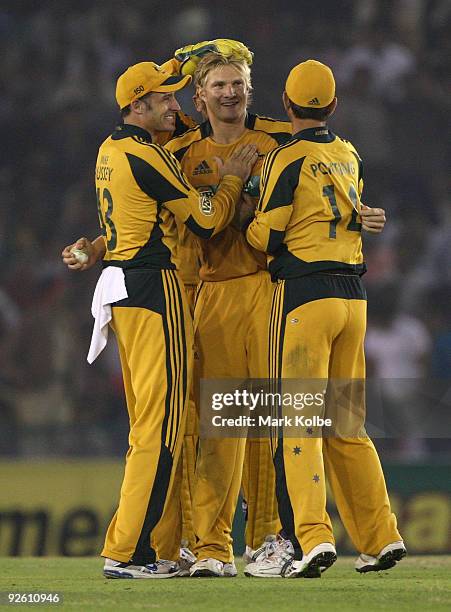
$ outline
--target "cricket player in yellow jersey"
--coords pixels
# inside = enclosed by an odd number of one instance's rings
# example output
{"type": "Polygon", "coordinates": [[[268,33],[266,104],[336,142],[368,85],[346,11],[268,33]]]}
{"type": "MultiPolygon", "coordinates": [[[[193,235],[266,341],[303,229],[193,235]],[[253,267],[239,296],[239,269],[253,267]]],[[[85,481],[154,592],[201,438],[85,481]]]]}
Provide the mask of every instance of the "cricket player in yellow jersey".
{"type": "MultiPolygon", "coordinates": [[[[197,414],[191,407],[187,412],[187,420],[182,455],[177,468],[173,485],[164,513],[165,519],[159,532],[155,531],[155,543],[162,554],[174,559],[174,551],[178,549],[177,539],[181,537],[192,547],[194,539],[191,516],[191,504],[197,436],[197,414]]],[[[227,39],[218,39],[184,47],[176,52],[176,56],[164,64],[161,68],[177,74],[182,64],[184,74],[190,74],[203,55],[214,49],[227,54],[234,53],[245,59],[247,63],[252,63],[252,55],[242,43],[227,39]]],[[[173,258],[184,284],[185,292],[191,311],[193,311],[195,292],[198,282],[199,261],[197,252],[193,245],[195,241],[195,235],[186,229],[185,224],[178,219],[175,219],[178,232],[177,246],[173,258]]],[[[92,243],[83,237],[63,250],[63,260],[72,270],[85,270],[90,268],[96,260],[102,258],[105,252],[104,238],[100,237],[92,243]],[[74,247],[85,250],[90,256],[87,263],[80,263],[70,250],[74,247]]],[[[177,136],[195,124],[192,119],[179,110],[175,115],[175,121],[170,130],[161,130],[153,134],[153,141],[164,145],[173,135],[177,136]]],[[[188,550],[181,550],[182,558],[187,554],[192,558],[188,550]]]]}
{"type": "Polygon", "coordinates": [[[157,559],[151,544],[151,533],[162,514],[172,470],[177,461],[185,425],[185,412],[191,380],[193,339],[190,315],[184,292],[173,262],[173,254],[177,238],[175,216],[205,239],[221,230],[232,218],[245,180],[256,158],[255,147],[244,147],[223,164],[220,190],[208,201],[202,199],[183,173],[177,160],[160,146],[151,142],[157,132],[174,128],[176,112],[181,110],[173,94],[190,82],[190,77],[174,77],[152,62],[142,62],[131,67],[119,77],[115,94],[124,121],[100,147],[96,167],[96,183],[99,217],[106,244],[102,273],[93,299],[94,331],[88,361],[92,362],[105,345],[104,331],[110,318],[118,343],[130,422],[129,448],[118,509],[109,526],[102,554],[105,558],[104,575],[110,578],[167,578],[179,574],[177,563],[157,559]]]}
{"type": "MultiPolygon", "coordinates": [[[[199,359],[198,378],[220,379],[225,378],[263,378],[267,372],[267,329],[272,288],[271,280],[266,268],[266,256],[249,246],[241,229],[231,224],[209,243],[199,240],[201,264],[200,280],[195,309],[196,348],[199,359]]],[[[274,475],[269,440],[227,439],[199,440],[193,506],[193,524],[197,542],[193,551],[199,560],[191,569],[191,576],[229,576],[235,574],[231,529],[241,484],[247,504],[246,544],[249,548],[258,549],[268,534],[276,534],[280,527],[277,515],[274,475]]],[[[217,157],[225,159],[241,146],[250,142],[258,147],[259,158],[244,191],[257,201],[259,177],[264,155],[290,137],[290,124],[246,114],[251,91],[250,72],[247,62],[232,56],[227,58],[214,53],[203,57],[195,73],[196,94],[205,105],[208,121],[165,145],[179,160],[186,174],[204,197],[211,198],[218,184],[217,157]]]]}
{"type": "MultiPolygon", "coordinates": [[[[265,259],[243,241],[243,234],[232,224],[210,243],[201,244],[201,282],[195,316],[199,361],[199,376],[206,378],[239,377],[267,377],[267,352],[265,331],[266,309],[262,291],[256,304],[251,296],[256,279],[267,281],[265,259]]],[[[209,121],[167,144],[167,148],[175,153],[192,182],[206,194],[213,192],[217,180],[214,157],[228,155],[240,142],[249,140],[257,144],[261,156],[291,136],[291,124],[244,113],[250,99],[249,66],[253,59],[246,47],[236,41],[221,40],[219,47],[228,60],[214,55],[203,58],[195,75],[197,97],[205,106],[209,121]],[[238,75],[241,83],[232,95],[226,90],[238,75]],[[243,77],[249,91],[241,91],[243,77]]],[[[192,570],[193,575],[219,575],[222,561],[225,576],[230,576],[234,571],[230,531],[238,493],[243,441],[201,441],[197,469],[197,484],[193,502],[195,529],[198,542],[195,549],[200,561],[192,570]],[[226,488],[223,483],[224,474],[229,474],[226,488]],[[235,468],[230,458],[236,457],[235,468]]],[[[273,472],[267,440],[247,440],[241,484],[247,505],[246,540],[246,559],[260,558],[274,545],[262,546],[263,538],[277,531],[278,523],[275,511],[273,472]]],[[[364,218],[365,228],[370,231],[381,231],[384,221],[381,211],[365,207],[364,218]]],[[[254,169],[245,190],[247,198],[257,198],[261,159],[254,169]]],[[[176,58],[193,62],[192,52],[198,52],[205,45],[201,43],[176,51],[176,58]]]]}
{"type": "MultiPolygon", "coordinates": [[[[177,541],[177,535],[181,531],[183,545],[180,551],[180,558],[183,574],[187,574],[187,569],[195,560],[190,549],[195,548],[195,537],[193,525],[193,502],[198,434],[198,417],[193,396],[187,411],[187,419],[181,459],[178,465],[174,483],[169,492],[163,516],[154,532],[156,545],[167,558],[173,558],[174,548],[166,544],[177,541]]],[[[186,46],[176,51],[173,59],[162,65],[173,73],[192,74],[202,57],[213,50],[223,55],[233,55],[240,58],[248,64],[252,63],[252,55],[245,45],[237,41],[226,39],[219,39],[186,46]]],[[[199,254],[195,235],[182,223],[177,222],[178,238],[176,257],[177,268],[184,283],[185,291],[192,313],[194,312],[194,302],[199,279],[199,254]]],[[[199,112],[204,113],[205,105],[195,96],[195,103],[199,112]]],[[[179,135],[176,129],[174,137],[179,135]]],[[[184,118],[184,126],[188,123],[184,118]]]]}
{"type": "MultiPolygon", "coordinates": [[[[186,425],[181,454],[173,475],[173,481],[169,491],[162,519],[154,531],[154,545],[165,558],[174,558],[174,554],[180,554],[180,562],[183,576],[186,572],[185,567],[190,565],[195,560],[191,552],[195,539],[192,523],[192,498],[194,487],[194,474],[197,449],[197,434],[198,430],[197,413],[194,403],[194,397],[191,392],[189,404],[186,414],[186,425]],[[181,542],[180,553],[176,552],[181,542]],[[170,533],[172,538],[167,539],[170,533]]],[[[196,291],[199,280],[199,260],[197,251],[194,247],[195,235],[187,229],[182,221],[176,218],[177,236],[177,244],[175,250],[174,262],[183,284],[188,305],[192,318],[194,314],[194,307],[196,291]]],[[[163,146],[172,138],[180,135],[197,125],[191,117],[179,111],[176,116],[176,124],[174,132],[166,131],[157,133],[157,142],[163,146]]],[[[169,69],[173,73],[178,68],[169,61],[161,67],[169,69]]]]}
{"type": "MultiPolygon", "coordinates": [[[[266,448],[254,441],[248,445],[242,485],[246,496],[249,501],[249,517],[247,533],[247,552],[253,553],[267,532],[268,523],[274,520],[272,485],[272,470],[266,448]],[[261,494],[257,513],[257,494],[259,489],[267,493],[261,494]],[[269,519],[265,518],[264,507],[269,507],[269,519]]],[[[192,541],[189,517],[189,490],[191,484],[194,459],[194,445],[190,442],[195,439],[194,426],[188,424],[187,435],[185,439],[182,492],[184,529],[184,536],[192,541]]],[[[221,39],[212,43],[202,43],[181,49],[176,53],[180,60],[190,61],[191,52],[202,54],[206,45],[219,43],[219,48],[230,54],[230,44],[234,53],[248,64],[252,62],[252,57],[246,47],[238,42],[221,39]]],[[[271,144],[271,148],[286,138],[289,124],[259,117],[248,114],[244,128],[253,129],[270,134],[276,140],[271,144]]],[[[182,256],[175,257],[184,281],[189,277],[188,284],[194,284],[197,256],[191,247],[194,240],[189,232],[183,232],[187,240],[183,242],[182,256]]],[[[94,240],[94,247],[85,239],[81,239],[74,245],[91,252],[97,248],[96,256],[91,256],[88,264],[79,264],[70,251],[72,244],[63,251],[63,260],[71,269],[86,269],[95,263],[95,259],[102,256],[105,248],[103,240],[94,240]]],[[[165,517],[158,527],[161,536],[158,540],[168,541],[167,536],[169,532],[173,533],[175,542],[180,513],[179,498],[176,494],[178,504],[168,503],[165,512],[165,517]]],[[[380,218],[367,216],[367,228],[376,227],[380,218]]],[[[255,178],[247,185],[247,192],[250,188],[253,194],[257,193],[255,178]]],[[[174,548],[173,543],[161,548],[168,554],[168,558],[174,558],[168,551],[174,548]]],[[[160,142],[162,137],[166,137],[171,132],[159,132],[154,135],[160,142]]],[[[223,147],[219,153],[223,154],[227,149],[223,147]]],[[[198,175],[207,174],[199,171],[198,175]]],[[[201,57],[196,57],[197,62],[201,57]]]]}
{"type": "MultiPolygon", "coordinates": [[[[192,399],[187,413],[185,434],[182,451],[165,509],[160,531],[155,530],[155,544],[161,548],[161,553],[171,559],[174,558],[174,550],[178,549],[177,539],[182,538],[183,546],[194,547],[194,534],[192,524],[192,495],[194,483],[194,469],[197,450],[197,414],[192,399]],[[170,533],[172,537],[170,543],[167,537],[170,533]]],[[[214,50],[222,54],[229,55],[233,53],[244,59],[247,63],[252,64],[252,55],[245,45],[237,41],[226,39],[217,39],[183,47],[175,52],[175,57],[164,63],[160,68],[174,74],[192,75],[202,56],[214,50]]],[[[186,229],[185,223],[176,218],[178,238],[173,260],[184,285],[185,293],[192,316],[196,291],[199,280],[199,262],[198,253],[195,247],[195,235],[186,229]]],[[[75,243],[66,247],[62,254],[64,262],[73,270],[86,270],[93,266],[98,259],[102,259],[105,253],[105,238],[101,236],[92,242],[82,237],[75,243]],[[90,255],[87,263],[80,263],[70,251],[74,248],[82,249],[90,255]]],[[[163,146],[172,138],[180,135],[198,124],[190,117],[178,109],[171,129],[156,131],[153,135],[153,142],[163,146]]],[[[189,550],[183,548],[179,551],[185,566],[187,561],[192,563],[193,557],[189,550]]]]}
{"type": "MultiPolygon", "coordinates": [[[[330,131],[325,123],[337,105],[333,72],[321,62],[309,60],[298,65],[289,73],[283,97],[284,105],[293,127],[293,139],[267,156],[263,170],[260,201],[254,220],[247,229],[247,239],[252,246],[273,256],[269,268],[277,286],[273,297],[270,327],[270,375],[274,380],[295,379],[329,379],[363,380],[365,376],[364,343],[366,324],[366,294],[360,278],[365,269],[362,252],[361,223],[362,162],[353,146],[330,131]]],[[[406,554],[388,498],[383,474],[376,450],[364,431],[365,411],[364,393],[349,394],[346,419],[353,413],[353,436],[321,438],[321,428],[299,427],[298,437],[284,436],[284,426],[280,427],[274,442],[279,512],[284,531],[294,546],[246,567],[245,574],[255,576],[313,577],[334,563],[336,554],[330,519],[326,511],[325,475],[327,474],[341,518],[355,547],[361,554],[356,563],[356,570],[363,572],[390,568],[406,554]]]]}

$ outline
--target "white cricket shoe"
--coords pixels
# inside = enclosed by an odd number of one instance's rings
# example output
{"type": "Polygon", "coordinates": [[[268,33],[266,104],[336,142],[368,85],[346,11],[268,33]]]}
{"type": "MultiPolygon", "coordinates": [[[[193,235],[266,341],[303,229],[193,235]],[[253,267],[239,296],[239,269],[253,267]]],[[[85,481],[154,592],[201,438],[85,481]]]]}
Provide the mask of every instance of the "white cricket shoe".
{"type": "Polygon", "coordinates": [[[193,552],[187,547],[180,547],[180,555],[178,563],[179,563],[180,569],[179,577],[190,577],[190,569],[197,559],[193,552]]]}
{"type": "Polygon", "coordinates": [[[255,550],[248,546],[247,545],[243,557],[243,561],[247,564],[259,561],[273,553],[274,551],[275,542],[277,541],[277,535],[266,535],[265,540],[261,546],[255,550]]]}
{"type": "Polygon", "coordinates": [[[362,573],[385,570],[389,569],[395,566],[397,562],[403,559],[408,554],[403,541],[401,540],[389,544],[383,548],[377,557],[371,556],[372,555],[361,554],[355,562],[355,568],[357,572],[362,573]]]}
{"type": "Polygon", "coordinates": [[[282,573],[283,577],[288,578],[320,578],[322,572],[329,568],[337,559],[336,548],[330,543],[321,543],[313,548],[308,554],[303,556],[302,560],[293,560],[290,564],[286,565],[282,573]]]}
{"type": "Polygon", "coordinates": [[[213,558],[209,558],[200,560],[193,564],[190,569],[190,577],[224,577],[224,564],[223,562],[213,558]]]}
{"type": "Polygon", "coordinates": [[[286,540],[279,535],[273,544],[273,552],[268,556],[264,556],[258,561],[253,562],[247,565],[244,570],[245,575],[249,577],[270,578],[278,578],[282,577],[282,572],[286,565],[290,564],[294,556],[294,549],[290,540],[286,540]]]}
{"type": "Polygon", "coordinates": [[[228,563],[223,563],[223,577],[228,577],[228,578],[232,577],[236,577],[238,573],[235,563],[233,561],[228,563]]]}
{"type": "Polygon", "coordinates": [[[119,562],[109,558],[105,558],[105,562],[103,570],[103,574],[106,578],[119,579],[144,579],[153,578],[160,579],[177,577],[180,573],[180,569],[178,563],[171,561],[163,560],[159,560],[154,563],[148,564],[142,566],[129,563],[119,562]]]}

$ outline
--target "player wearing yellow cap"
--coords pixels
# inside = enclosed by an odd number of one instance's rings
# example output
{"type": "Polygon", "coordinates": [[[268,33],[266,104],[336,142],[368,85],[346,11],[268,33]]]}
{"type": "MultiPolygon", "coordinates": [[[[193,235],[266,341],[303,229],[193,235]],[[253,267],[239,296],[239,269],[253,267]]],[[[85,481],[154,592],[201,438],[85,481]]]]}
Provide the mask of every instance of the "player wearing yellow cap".
{"type": "Polygon", "coordinates": [[[364,340],[366,324],[366,294],[360,277],[365,271],[362,249],[360,213],[363,183],[362,162],[353,145],[329,131],[326,121],[336,108],[335,83],[332,71],[320,62],[309,60],[293,68],[288,77],[283,98],[286,111],[293,126],[293,139],[267,156],[263,169],[261,195],[255,217],[247,231],[247,239],[254,248],[267,252],[273,258],[268,267],[277,285],[273,299],[270,326],[270,377],[284,385],[284,379],[323,379],[328,386],[327,409],[336,407],[334,382],[344,379],[348,384],[346,393],[340,397],[340,412],[336,414],[335,435],[323,438],[321,428],[299,426],[295,432],[289,432],[281,425],[274,434],[274,460],[277,476],[279,512],[285,534],[290,538],[292,546],[246,568],[245,573],[252,576],[316,577],[336,560],[333,532],[326,508],[325,474],[329,479],[340,515],[355,547],[361,554],[355,568],[362,572],[390,568],[406,554],[388,498],[384,478],[376,451],[364,428],[365,404],[362,381],[365,377],[364,340]]]}
{"type": "Polygon", "coordinates": [[[99,279],[93,301],[95,324],[88,360],[92,362],[103,348],[109,319],[116,336],[120,356],[130,423],[129,447],[118,509],[109,526],[102,554],[105,558],[104,575],[110,578],[168,578],[180,573],[176,563],[158,560],[150,544],[151,533],[162,514],[173,466],[177,461],[184,429],[185,415],[192,370],[192,331],[190,314],[173,259],[176,241],[175,216],[205,239],[221,230],[232,219],[243,184],[256,157],[255,148],[245,147],[223,165],[221,188],[208,202],[202,201],[171,154],[152,142],[158,132],[174,129],[176,112],[181,110],[173,94],[191,81],[190,77],[173,76],[152,62],[142,62],[127,69],[117,80],[116,97],[124,122],[100,145],[96,167],[96,185],[99,217],[105,242],[104,269],[99,279]]]}
{"type": "MultiPolygon", "coordinates": [[[[251,441],[248,445],[245,471],[243,475],[243,484],[245,493],[249,500],[249,518],[246,539],[249,548],[256,548],[260,543],[268,528],[275,528],[275,516],[272,509],[269,513],[265,510],[273,494],[269,497],[271,490],[270,482],[273,480],[270,473],[272,470],[271,465],[267,466],[263,458],[267,454],[263,450],[261,442],[255,441],[251,441]],[[267,491],[264,495],[260,492],[267,491]]],[[[269,120],[253,115],[247,115],[247,119],[243,127],[247,132],[251,131],[254,135],[253,137],[262,140],[262,152],[269,150],[276,146],[279,138],[282,136],[286,139],[288,135],[289,124],[269,120]],[[264,135],[265,131],[271,138],[264,140],[264,135]],[[268,150],[266,141],[271,142],[268,150]]],[[[222,271],[226,275],[225,278],[232,278],[237,275],[246,275],[247,266],[252,260],[247,253],[248,249],[245,248],[242,254],[245,259],[237,258],[225,258],[221,263],[217,259],[212,268],[218,268],[214,272],[215,276],[222,271]]],[[[233,50],[237,55],[239,60],[244,60],[246,64],[252,61],[248,49],[236,41],[225,41],[221,39],[219,48],[223,49],[225,43],[229,46],[233,42],[233,50]]],[[[168,542],[169,546],[164,548],[166,551],[177,546],[176,541],[177,539],[175,526],[179,521],[169,521],[170,513],[175,516],[178,512],[178,508],[177,504],[172,504],[165,510],[165,525],[172,525],[171,529],[174,536],[172,545],[168,542]]],[[[82,265],[75,261],[73,257],[70,253],[70,246],[63,251],[63,257],[69,267],[85,269],[90,266],[98,255],[103,253],[98,252],[95,256],[91,255],[89,265],[82,265]]],[[[177,266],[181,266],[182,277],[186,282],[186,274],[187,262],[197,258],[193,256],[193,251],[190,247],[185,249],[189,254],[189,258],[187,260],[184,254],[180,255],[180,242],[177,251],[177,266]]],[[[209,183],[202,183],[202,179],[210,179],[212,177],[203,175],[199,172],[196,174],[194,167],[192,180],[199,185],[209,183]]],[[[184,48],[175,54],[181,60],[186,62],[191,56],[191,51],[187,52],[187,48],[184,48]]],[[[200,62],[200,54],[203,52],[198,49],[205,50],[206,43],[201,43],[198,45],[193,46],[199,54],[196,58],[200,62]]],[[[160,140],[171,132],[168,130],[164,132],[162,131],[155,132],[154,139],[160,140]]],[[[374,228],[376,232],[378,228],[378,221],[373,223],[368,216],[367,226],[370,231],[374,228]]],[[[192,236],[189,232],[183,231],[183,224],[179,224],[185,237],[192,236]]],[[[214,280],[207,277],[213,273],[213,269],[206,273],[206,280],[214,280]]],[[[92,253],[92,246],[86,242],[87,251],[92,253]]],[[[201,143],[197,143],[203,146],[212,139],[206,139],[201,143]]],[[[258,351],[262,362],[264,361],[263,351],[258,351]]],[[[218,154],[223,154],[227,147],[222,147],[218,154]]],[[[257,253],[255,261],[258,269],[258,262],[260,258],[257,253]]],[[[185,473],[184,484],[186,485],[189,480],[185,473]]],[[[188,155],[186,159],[193,160],[192,155],[188,155]]],[[[263,308],[263,300],[260,300],[260,308],[263,308]]],[[[162,521],[161,525],[162,531],[167,532],[164,528],[162,521]]],[[[233,502],[231,505],[231,514],[234,510],[233,502]]],[[[264,268],[264,263],[260,266],[259,270],[264,268]]],[[[232,234],[237,231],[230,228],[232,234]]],[[[187,140],[193,140],[192,135],[187,140]]],[[[166,558],[173,558],[172,554],[166,558]]],[[[252,359],[256,360],[255,353],[252,359]]],[[[234,145],[228,149],[233,150],[234,145]]],[[[192,237],[188,242],[192,243],[192,237]]],[[[215,248],[210,252],[214,253],[215,248]]],[[[194,136],[197,131],[193,131],[194,136]]],[[[239,245],[243,241],[238,241],[239,245]]],[[[249,291],[249,296],[253,293],[249,291]]],[[[193,152],[196,148],[197,147],[193,147],[193,152]]],[[[100,245],[103,246],[103,240],[100,245]]],[[[184,505],[188,507],[189,503],[184,505]]],[[[187,523],[185,521],[184,529],[187,523]]],[[[252,189],[252,185],[248,186],[252,189]]]]}
{"type": "MultiPolygon", "coordinates": [[[[155,532],[155,539],[153,545],[159,548],[162,555],[169,559],[177,558],[181,539],[188,546],[192,547],[194,543],[191,503],[194,477],[194,470],[197,442],[197,415],[191,398],[187,413],[185,435],[179,462],[173,476],[174,480],[164,514],[166,520],[161,522],[161,530],[155,532]]],[[[252,55],[245,45],[237,41],[226,39],[216,39],[182,47],[175,52],[174,58],[161,65],[160,72],[168,77],[181,74],[190,76],[203,55],[212,51],[227,54],[233,53],[251,64],[252,55]]],[[[193,315],[195,295],[198,282],[199,262],[197,251],[193,248],[194,234],[186,230],[185,224],[179,219],[175,218],[178,236],[176,249],[172,252],[172,259],[183,282],[185,293],[190,310],[193,315]]],[[[92,243],[85,238],[78,239],[76,243],[68,246],[62,251],[63,260],[72,270],[86,270],[105,255],[105,238],[101,236],[92,243]],[[87,262],[81,262],[72,251],[75,247],[89,255],[87,262]]],[[[182,112],[179,107],[175,114],[175,120],[152,133],[152,141],[163,146],[173,137],[178,136],[197,125],[193,119],[182,112]]],[[[192,555],[189,550],[182,548],[180,554],[185,566],[185,559],[192,561],[192,555]]]]}
{"type": "MultiPolygon", "coordinates": [[[[247,91],[239,105],[239,133],[229,145],[216,144],[210,137],[192,147],[182,161],[182,166],[196,185],[216,189],[220,176],[220,169],[213,156],[226,158],[247,142],[252,142],[259,146],[260,160],[255,166],[253,176],[245,191],[255,197],[258,192],[258,176],[264,154],[290,136],[289,124],[246,114],[247,99],[250,92],[249,63],[253,58],[245,46],[233,40],[234,64],[222,59],[223,55],[215,55],[216,66],[239,67],[246,75],[248,82],[247,91]],[[206,155],[215,173],[201,172],[191,167],[196,155],[206,155]],[[207,146],[213,146],[214,151],[204,151],[207,146]]],[[[236,293],[250,301],[247,310],[233,306],[234,299],[229,294],[229,301],[235,314],[232,318],[234,326],[251,314],[255,326],[262,318],[261,329],[265,328],[272,288],[269,276],[266,271],[266,258],[250,248],[239,230],[230,227],[211,252],[216,253],[212,270],[208,271],[206,265],[202,277],[206,280],[243,278],[240,284],[236,281],[236,293]],[[219,245],[226,245],[236,243],[229,255],[219,245]],[[257,292],[251,287],[249,291],[243,291],[252,283],[260,288],[257,292]]],[[[275,533],[279,527],[275,497],[274,474],[268,440],[252,440],[247,444],[243,486],[248,505],[248,516],[246,538],[248,549],[257,549],[268,533],[275,533]]],[[[227,360],[223,352],[219,355],[214,344],[210,343],[210,349],[216,357],[215,361],[206,355],[206,349],[200,351],[202,363],[211,361],[209,372],[202,366],[204,375],[213,375],[217,356],[227,370],[229,376],[265,376],[267,363],[266,336],[250,325],[247,339],[240,340],[230,330],[227,360]]],[[[226,549],[219,560],[226,563],[234,561],[230,533],[242,478],[245,439],[227,441],[240,447],[234,464],[227,452],[222,456],[230,470],[233,495],[219,482],[214,483],[219,487],[214,497],[216,506],[221,507],[225,517],[218,522],[215,508],[208,515],[201,510],[197,515],[211,532],[215,533],[222,522],[227,525],[222,539],[215,546],[226,549]]],[[[180,488],[174,482],[173,495],[166,506],[164,517],[155,531],[155,543],[166,558],[173,558],[173,551],[177,544],[179,517],[180,488]]],[[[195,265],[190,265],[197,260],[197,251],[193,248],[194,236],[179,223],[178,242],[176,252],[177,266],[185,283],[190,287],[197,279],[195,265]]],[[[184,454],[185,463],[177,472],[178,482],[184,493],[190,479],[189,468],[193,445],[185,443],[184,454]],[[185,475],[182,479],[181,469],[185,475]]],[[[169,149],[177,153],[206,129],[207,123],[188,135],[188,139],[168,145],[169,149]]],[[[192,50],[190,46],[176,52],[177,61],[183,61],[182,72],[188,59],[193,64],[192,50]]],[[[221,464],[211,458],[204,466],[206,456],[203,452],[199,467],[213,473],[221,464]]],[[[190,440],[194,438],[193,411],[189,409],[187,429],[190,440]]],[[[220,306],[214,295],[209,295],[210,302],[220,306]]],[[[207,334],[202,332],[201,337],[208,344],[207,334]]],[[[225,54],[224,41],[220,41],[220,48],[225,54]]],[[[200,43],[194,49],[205,48],[205,43],[200,43]]],[[[229,315],[227,326],[231,329],[232,322],[229,315]]],[[[205,194],[201,197],[209,199],[213,194],[205,194]]],[[[210,287],[221,288],[217,282],[210,287]]],[[[203,158],[199,162],[209,167],[203,158]]],[[[195,56],[197,63],[202,58],[195,56]]],[[[205,77],[210,70],[204,70],[205,77]]],[[[205,241],[203,251],[208,247],[205,241]]],[[[205,538],[201,538],[201,548],[205,538]]]]}

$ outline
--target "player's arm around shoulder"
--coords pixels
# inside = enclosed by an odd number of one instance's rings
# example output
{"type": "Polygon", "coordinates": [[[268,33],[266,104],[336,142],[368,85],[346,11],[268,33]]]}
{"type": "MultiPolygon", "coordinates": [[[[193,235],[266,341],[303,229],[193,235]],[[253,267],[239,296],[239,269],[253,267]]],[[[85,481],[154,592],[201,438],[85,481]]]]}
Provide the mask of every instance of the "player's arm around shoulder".
{"type": "MultiPolygon", "coordinates": [[[[385,226],[386,220],[385,210],[378,207],[372,207],[362,204],[360,210],[360,214],[362,225],[362,229],[368,233],[378,234],[382,232],[385,226]]],[[[358,168],[358,186],[359,196],[362,196],[364,181],[364,167],[363,162],[357,150],[351,142],[342,138],[341,140],[357,160],[358,168]]]]}
{"type": "Polygon", "coordinates": [[[381,208],[375,208],[362,204],[361,206],[360,215],[362,223],[362,229],[368,233],[378,234],[383,231],[386,223],[386,217],[385,210],[381,208]]]}

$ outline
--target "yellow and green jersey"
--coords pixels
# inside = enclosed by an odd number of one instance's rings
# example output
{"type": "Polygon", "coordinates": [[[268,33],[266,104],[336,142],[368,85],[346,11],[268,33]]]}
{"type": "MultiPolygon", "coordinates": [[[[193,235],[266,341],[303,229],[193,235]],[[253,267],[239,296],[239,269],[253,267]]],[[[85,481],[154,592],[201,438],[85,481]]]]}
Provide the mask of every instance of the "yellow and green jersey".
{"type": "MultiPolygon", "coordinates": [[[[190,182],[196,187],[203,198],[211,198],[216,191],[219,181],[218,167],[215,156],[225,160],[236,150],[247,144],[256,144],[259,157],[244,188],[244,192],[254,198],[258,199],[260,176],[264,159],[266,154],[291,137],[291,124],[253,115],[247,115],[244,132],[237,140],[229,144],[219,144],[213,140],[211,127],[208,121],[167,143],[166,147],[179,161],[190,182]]],[[[266,268],[266,256],[250,246],[242,232],[230,225],[209,241],[201,240],[197,241],[201,267],[199,273],[200,279],[206,281],[220,281],[245,276],[266,268]]],[[[181,236],[181,244],[187,257],[195,252],[196,239],[182,231],[181,236]]]]}
{"type": "Polygon", "coordinates": [[[100,146],[96,165],[95,178],[100,225],[106,244],[105,263],[125,268],[138,267],[147,267],[160,269],[176,267],[173,260],[177,238],[175,216],[192,231],[203,238],[209,238],[228,224],[233,217],[236,203],[240,195],[243,183],[238,177],[225,176],[215,196],[211,198],[200,197],[197,191],[189,182],[173,155],[157,144],[153,144],[149,132],[133,125],[125,124],[119,126],[100,146]]]}
{"type": "Polygon", "coordinates": [[[359,221],[360,199],[363,187],[362,162],[352,144],[335,135],[326,126],[299,131],[287,144],[277,148],[266,157],[263,169],[260,198],[255,218],[247,230],[247,239],[254,248],[268,253],[273,257],[268,267],[274,279],[286,279],[323,271],[341,271],[362,274],[365,270],[362,252],[361,225],[359,221]]]}

